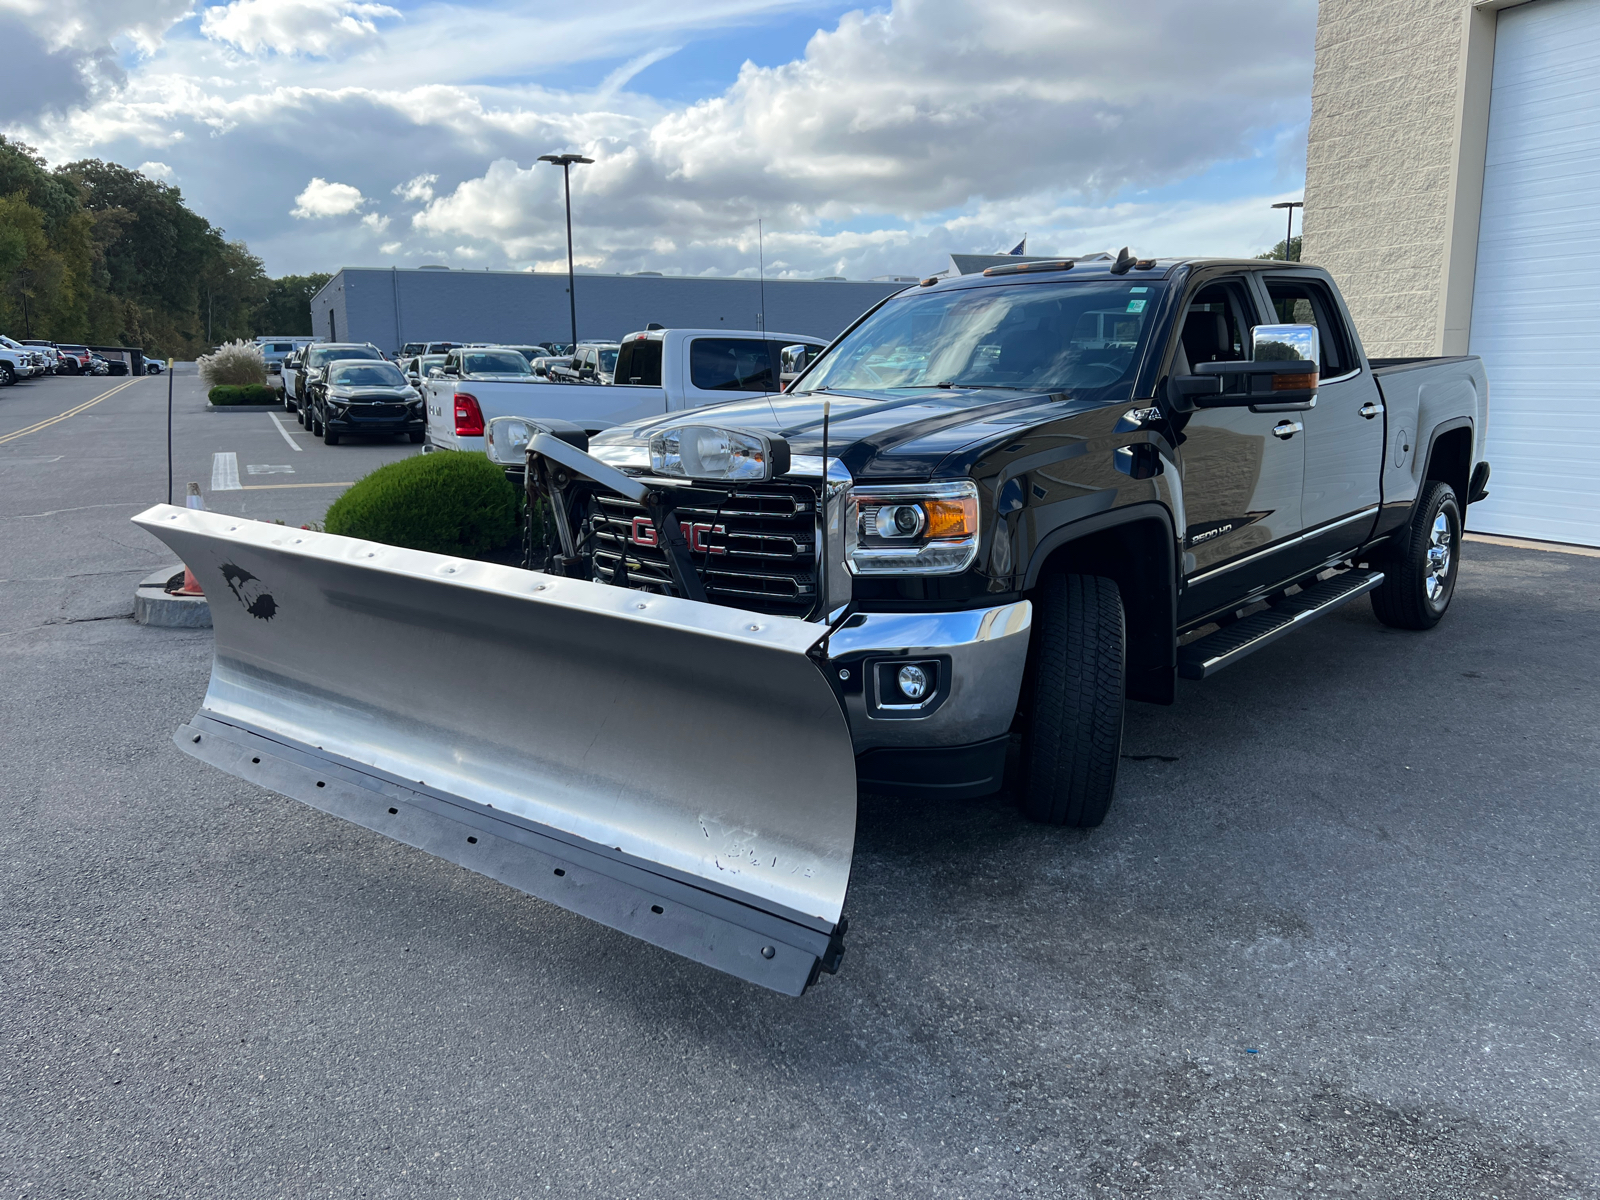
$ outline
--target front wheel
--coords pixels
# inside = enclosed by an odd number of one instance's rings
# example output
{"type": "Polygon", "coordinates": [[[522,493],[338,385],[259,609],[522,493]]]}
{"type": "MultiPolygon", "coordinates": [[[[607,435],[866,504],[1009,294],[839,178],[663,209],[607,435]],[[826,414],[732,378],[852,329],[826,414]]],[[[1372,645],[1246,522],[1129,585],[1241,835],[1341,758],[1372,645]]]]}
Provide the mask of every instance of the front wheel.
{"type": "Polygon", "coordinates": [[[411,444],[422,444],[425,439],[425,432],[421,431],[414,431],[408,433],[409,440],[411,444]]]}
{"type": "Polygon", "coordinates": [[[0,362],[0,387],[8,387],[14,385],[16,381],[16,375],[12,366],[8,363],[0,362]]]}
{"type": "Polygon", "coordinates": [[[339,444],[340,440],[340,434],[326,427],[325,422],[318,425],[322,432],[323,443],[330,446],[335,446],[339,444]]]}
{"type": "Polygon", "coordinates": [[[1371,593],[1373,612],[1382,623],[1397,628],[1426,631],[1439,623],[1452,599],[1458,572],[1462,530],[1459,504],[1454,490],[1446,483],[1435,481],[1427,485],[1393,552],[1378,564],[1385,573],[1385,582],[1371,593]]]}
{"type": "Polygon", "coordinates": [[[1044,580],[1035,599],[1032,676],[1027,725],[1022,752],[1021,806],[1028,818],[1045,823],[1087,828],[1101,824],[1112,802],[1119,763],[1124,717],[1125,622],[1118,584],[1107,577],[1055,573],[1044,580]]]}

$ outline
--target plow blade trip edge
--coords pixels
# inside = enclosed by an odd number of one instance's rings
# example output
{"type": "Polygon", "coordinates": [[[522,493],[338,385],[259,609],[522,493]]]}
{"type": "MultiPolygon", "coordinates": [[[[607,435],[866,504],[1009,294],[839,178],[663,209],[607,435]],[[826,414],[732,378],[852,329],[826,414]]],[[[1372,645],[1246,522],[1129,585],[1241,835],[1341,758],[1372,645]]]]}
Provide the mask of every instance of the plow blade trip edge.
{"type": "Polygon", "coordinates": [[[809,623],[160,504],[134,519],[168,544],[197,575],[210,600],[217,649],[201,713],[174,736],[179,747],[214,766],[468,867],[603,923],[756,983],[795,995],[837,961],[856,819],[854,755],[846,719],[829,683],[807,653],[825,630],[809,623]]]}

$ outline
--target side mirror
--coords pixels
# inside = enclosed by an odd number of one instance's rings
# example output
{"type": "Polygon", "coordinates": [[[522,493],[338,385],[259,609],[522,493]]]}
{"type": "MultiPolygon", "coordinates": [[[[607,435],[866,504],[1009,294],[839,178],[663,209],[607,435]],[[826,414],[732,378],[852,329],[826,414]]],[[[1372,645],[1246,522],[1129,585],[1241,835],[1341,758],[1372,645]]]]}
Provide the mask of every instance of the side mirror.
{"type": "Polygon", "coordinates": [[[780,383],[785,386],[803,372],[809,363],[810,347],[803,344],[796,344],[781,348],[780,354],[780,383]]]}
{"type": "Polygon", "coordinates": [[[1319,383],[1320,337],[1315,325],[1267,325],[1254,328],[1252,361],[1209,362],[1196,364],[1193,375],[1171,377],[1167,390],[1175,411],[1189,411],[1196,408],[1248,407],[1255,412],[1299,411],[1314,408],[1319,383]]]}
{"type": "Polygon", "coordinates": [[[459,377],[461,371],[456,367],[447,365],[441,369],[442,375],[449,377],[459,377]]]}
{"type": "Polygon", "coordinates": [[[443,377],[444,373],[443,369],[437,366],[429,367],[428,378],[433,379],[443,377]]]}

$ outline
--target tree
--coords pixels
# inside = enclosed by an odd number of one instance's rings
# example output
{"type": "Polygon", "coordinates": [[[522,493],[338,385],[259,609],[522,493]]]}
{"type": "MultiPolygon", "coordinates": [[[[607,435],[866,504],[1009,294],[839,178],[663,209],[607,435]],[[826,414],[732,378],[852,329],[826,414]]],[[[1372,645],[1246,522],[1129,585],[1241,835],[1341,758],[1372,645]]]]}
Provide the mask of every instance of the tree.
{"type": "Polygon", "coordinates": [[[311,299],[332,277],[324,272],[305,275],[292,275],[269,280],[264,301],[256,316],[255,331],[261,335],[297,335],[310,336],[313,332],[310,305],[311,299]]]}
{"type": "Polygon", "coordinates": [[[1296,235],[1289,241],[1287,256],[1285,252],[1285,241],[1280,239],[1272,249],[1256,255],[1257,260],[1279,260],[1300,261],[1302,240],[1301,235],[1296,235]]]}

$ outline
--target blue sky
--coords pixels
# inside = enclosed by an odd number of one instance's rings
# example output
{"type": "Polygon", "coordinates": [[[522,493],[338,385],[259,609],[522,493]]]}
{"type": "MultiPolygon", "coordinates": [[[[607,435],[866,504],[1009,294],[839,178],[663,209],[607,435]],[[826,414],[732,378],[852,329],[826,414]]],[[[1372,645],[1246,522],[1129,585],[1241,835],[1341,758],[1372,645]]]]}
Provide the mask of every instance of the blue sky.
{"type": "Polygon", "coordinates": [[[996,251],[1028,233],[1030,251],[1068,254],[1129,244],[1142,253],[1253,254],[1283,236],[1271,202],[1300,195],[1315,23],[1315,0],[1144,0],[1138,7],[1102,0],[896,0],[877,7],[750,0],[590,0],[582,7],[545,0],[407,4],[346,0],[240,0],[196,7],[177,0],[0,0],[0,37],[28,52],[0,92],[0,127],[58,161],[94,156],[122,162],[179,186],[196,209],[261,254],[273,274],[367,264],[552,269],[565,261],[558,173],[535,162],[540,153],[577,149],[598,160],[573,174],[579,269],[733,275],[755,271],[755,220],[765,223],[768,270],[790,276],[920,274],[940,268],[951,251],[996,251]]]}

